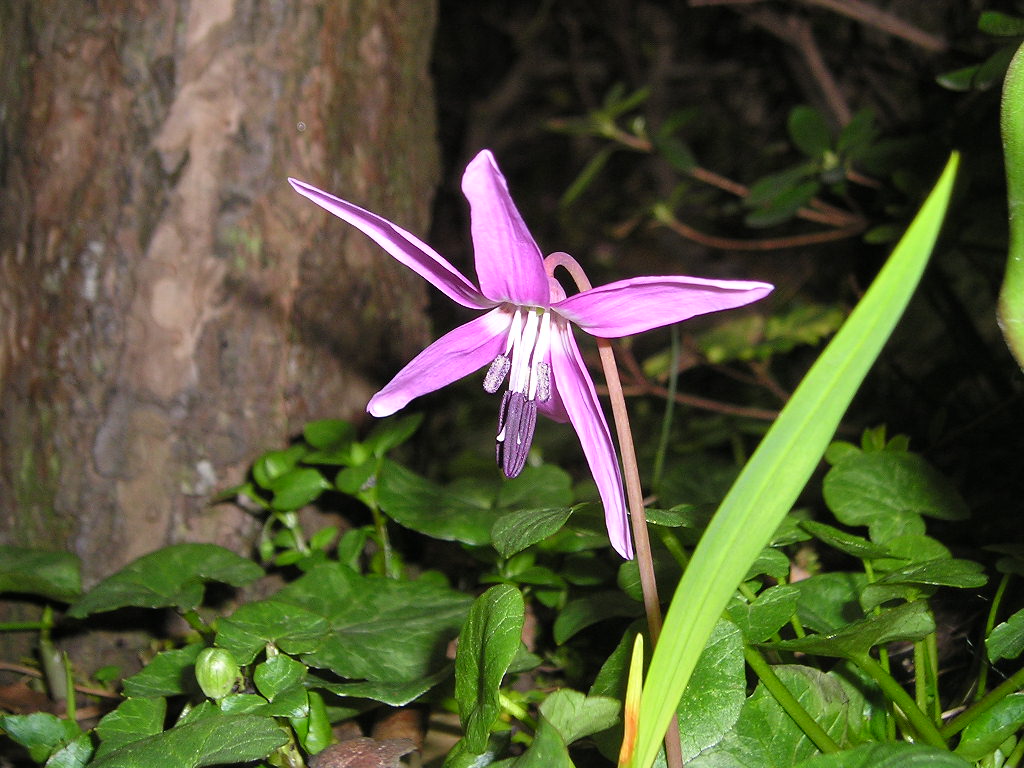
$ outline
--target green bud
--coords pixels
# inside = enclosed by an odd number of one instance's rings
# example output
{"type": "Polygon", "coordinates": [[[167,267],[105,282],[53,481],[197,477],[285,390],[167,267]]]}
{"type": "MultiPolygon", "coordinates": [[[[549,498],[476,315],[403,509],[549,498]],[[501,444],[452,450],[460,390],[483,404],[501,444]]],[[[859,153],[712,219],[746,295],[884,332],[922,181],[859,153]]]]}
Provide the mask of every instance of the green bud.
{"type": "Polygon", "coordinates": [[[240,672],[239,667],[233,656],[229,651],[219,648],[209,647],[202,650],[196,659],[195,670],[196,678],[204,694],[211,699],[218,700],[228,695],[233,689],[240,672]]]}

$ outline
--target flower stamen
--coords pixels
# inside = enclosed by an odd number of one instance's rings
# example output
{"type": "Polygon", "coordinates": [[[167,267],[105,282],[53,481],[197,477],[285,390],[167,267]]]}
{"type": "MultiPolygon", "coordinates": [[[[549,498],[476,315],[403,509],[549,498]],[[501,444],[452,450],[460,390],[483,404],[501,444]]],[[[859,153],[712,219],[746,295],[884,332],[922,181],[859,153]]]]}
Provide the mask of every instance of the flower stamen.
{"type": "Polygon", "coordinates": [[[496,443],[496,460],[507,478],[518,477],[525,465],[535,430],[537,415],[537,408],[535,400],[529,400],[520,392],[505,391],[499,413],[499,432],[496,443]]]}
{"type": "Polygon", "coordinates": [[[551,324],[550,312],[530,307],[516,307],[509,328],[505,351],[493,360],[484,378],[484,390],[490,393],[495,393],[507,377],[509,383],[499,408],[498,425],[496,440],[496,459],[506,477],[516,477],[525,465],[536,426],[537,402],[547,402],[551,396],[551,372],[549,363],[551,324]]]}

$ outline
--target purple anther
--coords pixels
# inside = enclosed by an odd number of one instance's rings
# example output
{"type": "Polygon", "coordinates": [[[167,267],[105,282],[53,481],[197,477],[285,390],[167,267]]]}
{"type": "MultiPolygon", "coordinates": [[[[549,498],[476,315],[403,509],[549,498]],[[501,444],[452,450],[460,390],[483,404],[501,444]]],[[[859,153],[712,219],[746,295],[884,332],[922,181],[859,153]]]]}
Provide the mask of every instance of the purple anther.
{"type": "Polygon", "coordinates": [[[535,397],[537,401],[546,402],[549,400],[551,395],[550,376],[550,365],[545,362],[538,362],[536,365],[536,374],[537,380],[535,397]]]}
{"type": "Polygon", "coordinates": [[[510,369],[511,363],[510,358],[503,354],[499,354],[492,362],[484,378],[483,387],[489,394],[495,393],[503,382],[510,369]]]}
{"type": "Polygon", "coordinates": [[[513,478],[519,475],[525,465],[535,430],[537,415],[537,406],[535,400],[528,400],[522,392],[506,392],[503,398],[499,414],[498,435],[496,446],[497,462],[507,478],[513,478]]]}

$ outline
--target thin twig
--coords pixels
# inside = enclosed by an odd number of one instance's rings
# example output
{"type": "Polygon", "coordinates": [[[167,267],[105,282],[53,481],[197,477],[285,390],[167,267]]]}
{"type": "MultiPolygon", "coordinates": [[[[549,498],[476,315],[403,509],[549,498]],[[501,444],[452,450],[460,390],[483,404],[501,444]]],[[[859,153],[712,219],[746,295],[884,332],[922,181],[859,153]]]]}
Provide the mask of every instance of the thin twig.
{"type": "Polygon", "coordinates": [[[660,209],[656,217],[658,223],[668,227],[681,236],[703,245],[724,250],[767,251],[801,247],[840,240],[855,236],[862,232],[865,228],[863,223],[835,230],[773,238],[745,239],[731,238],[708,234],[680,221],[669,211],[660,209]]]}
{"type": "MultiPolygon", "coordinates": [[[[31,667],[14,663],[4,661],[0,661],[0,670],[20,674],[37,678],[41,678],[44,676],[42,671],[31,667]]],[[[79,692],[88,695],[111,699],[120,699],[122,694],[103,689],[96,688],[84,685],[75,684],[74,689],[79,692]]]]}
{"type": "Polygon", "coordinates": [[[808,21],[792,16],[783,16],[767,9],[758,9],[742,13],[745,18],[793,47],[800,53],[838,124],[843,127],[851,121],[852,113],[842,94],[837,81],[825,63],[808,21]]]}
{"type": "MultiPolygon", "coordinates": [[[[862,230],[865,225],[864,220],[858,215],[829,204],[815,197],[810,200],[807,205],[798,209],[794,215],[798,218],[824,224],[842,229],[858,227],[862,230]]],[[[749,187],[708,169],[696,165],[687,170],[688,175],[695,179],[703,182],[741,198],[746,198],[749,194],[749,187]]],[[[607,133],[607,137],[635,151],[650,154],[653,150],[653,143],[647,139],[627,132],[617,127],[607,133]]]]}
{"type": "Polygon", "coordinates": [[[796,0],[801,3],[827,9],[870,26],[907,41],[934,53],[944,53],[949,46],[947,41],[942,37],[928,33],[898,17],[861,0],[796,0]]]}
{"type": "MultiPolygon", "coordinates": [[[[779,415],[778,411],[735,405],[698,396],[677,392],[673,396],[677,403],[716,413],[745,417],[768,421],[774,421],[779,415]]],[[[666,398],[672,395],[668,388],[657,384],[647,379],[634,355],[627,350],[621,350],[621,357],[624,365],[635,382],[632,386],[628,385],[622,387],[623,394],[630,396],[653,395],[666,398]]]]}
{"type": "MultiPolygon", "coordinates": [[[[827,203],[817,198],[812,198],[806,207],[799,208],[795,215],[799,218],[836,227],[845,227],[863,224],[863,219],[858,215],[827,203]]],[[[700,166],[694,166],[687,171],[691,177],[741,198],[749,196],[749,187],[700,166]]]]}

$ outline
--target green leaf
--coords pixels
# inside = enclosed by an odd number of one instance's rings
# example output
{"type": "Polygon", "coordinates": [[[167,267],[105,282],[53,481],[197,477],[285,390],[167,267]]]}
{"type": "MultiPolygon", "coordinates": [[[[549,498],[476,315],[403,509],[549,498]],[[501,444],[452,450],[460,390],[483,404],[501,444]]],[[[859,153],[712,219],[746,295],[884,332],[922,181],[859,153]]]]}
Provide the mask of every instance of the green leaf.
{"type": "Polygon", "coordinates": [[[843,572],[831,572],[817,575],[797,582],[793,585],[799,590],[798,617],[805,627],[817,632],[829,632],[864,617],[857,598],[867,582],[865,575],[843,572]]]}
{"type": "Polygon", "coordinates": [[[659,133],[654,139],[655,148],[673,169],[682,173],[687,173],[697,165],[696,159],[691,149],[687,143],[675,136],[669,135],[663,135],[659,133]]]}
{"type": "Polygon", "coordinates": [[[258,691],[270,701],[274,701],[275,697],[284,690],[291,688],[301,682],[306,674],[306,666],[284,654],[279,654],[269,658],[264,662],[258,665],[253,672],[253,681],[258,691]]]}
{"type": "Polygon", "coordinates": [[[521,510],[504,515],[495,522],[491,530],[491,537],[494,547],[502,556],[507,558],[556,533],[564,526],[573,511],[571,507],[521,510]]]}
{"type": "Polygon", "coordinates": [[[911,563],[880,578],[876,583],[880,585],[903,584],[944,586],[962,588],[974,588],[982,586],[987,583],[987,577],[981,564],[969,560],[941,558],[922,562],[911,563]]]}
{"type": "MultiPolygon", "coordinates": [[[[885,540],[885,547],[890,551],[890,557],[878,559],[874,564],[876,572],[897,571],[911,564],[943,559],[947,560],[952,558],[950,551],[939,541],[922,533],[909,532],[892,535],[897,529],[892,526],[876,523],[872,528],[872,533],[878,535],[885,540]]],[[[920,517],[914,516],[906,519],[920,521],[920,517]]],[[[913,523],[911,527],[917,527],[913,523]]]]}
{"type": "Polygon", "coordinates": [[[81,594],[80,563],[78,556],[68,552],[54,552],[10,546],[0,546],[0,592],[14,592],[40,596],[48,599],[69,602],[81,594]]]}
{"type": "Polygon", "coordinates": [[[955,752],[962,757],[973,761],[982,759],[990,754],[1008,738],[1014,735],[1024,724],[1024,693],[1019,692],[1008,695],[965,727],[955,752]]]}
{"type": "Polygon", "coordinates": [[[729,616],[739,628],[745,641],[752,644],[763,642],[769,639],[795,615],[801,591],[795,586],[783,584],[771,587],[760,593],[752,603],[747,603],[738,601],[730,605],[727,609],[729,616]]]}
{"type": "Polygon", "coordinates": [[[788,557],[776,548],[766,547],[759,554],[748,570],[743,581],[748,581],[760,575],[766,575],[778,581],[784,581],[788,578],[790,570],[790,563],[788,557]]]}
{"type": "Polygon", "coordinates": [[[1007,186],[1007,205],[1009,213],[1009,251],[997,306],[997,319],[1007,345],[1020,367],[1024,371],[1024,226],[1020,214],[1024,200],[1024,134],[1021,127],[1024,114],[1024,48],[1010,45],[995,54],[980,69],[985,70],[1000,53],[1010,53],[1003,88],[1000,120],[1007,186]]]}
{"type": "Polygon", "coordinates": [[[994,662],[1000,659],[1010,659],[1017,658],[1024,649],[1024,608],[1010,616],[1006,621],[1001,623],[994,628],[986,640],[986,651],[990,661],[994,662]]]}
{"type": "Polygon", "coordinates": [[[299,445],[293,445],[287,449],[268,452],[257,459],[253,466],[253,478],[259,486],[265,489],[270,489],[274,480],[292,470],[307,453],[305,446],[299,445]]]}
{"type": "Polygon", "coordinates": [[[746,571],[787,514],[817,467],[844,413],[895,326],[918,283],[939,232],[949,201],[960,157],[954,153],[931,194],[893,253],[853,312],[797,388],[728,493],[696,549],[676,589],[659,641],[654,651],[642,695],[635,768],[650,768],[674,709],[689,680],[704,645],[746,571]]]}
{"type": "Polygon", "coordinates": [[[611,727],[618,721],[620,704],[616,699],[600,696],[587,696],[575,690],[564,688],[551,693],[540,706],[540,713],[559,733],[564,744],[568,745],[580,739],[611,727]]]}
{"type": "Polygon", "coordinates": [[[223,715],[204,718],[129,744],[93,762],[90,768],[152,768],[156,766],[173,766],[177,768],[194,768],[262,759],[275,749],[288,741],[287,735],[272,718],[249,715],[223,715]]]}
{"type": "Polygon", "coordinates": [[[344,678],[396,683],[413,681],[428,676],[445,664],[445,646],[461,627],[471,599],[467,596],[426,580],[410,582],[357,574],[347,567],[331,562],[318,565],[276,594],[273,599],[317,613],[327,619],[331,630],[317,648],[297,654],[305,663],[320,669],[327,669],[344,678]]]}
{"type": "Polygon", "coordinates": [[[830,754],[819,754],[801,762],[793,768],[971,768],[972,764],[949,752],[925,745],[898,742],[894,743],[875,743],[863,744],[852,749],[830,754]]]}
{"type": "Polygon", "coordinates": [[[764,644],[768,647],[825,656],[852,659],[865,655],[873,647],[899,641],[917,641],[935,631],[935,624],[925,601],[909,602],[870,616],[828,633],[809,635],[805,637],[773,643],[764,644]]]}
{"type": "Polygon", "coordinates": [[[379,458],[383,456],[392,449],[405,442],[412,436],[419,427],[423,418],[422,414],[418,413],[382,421],[362,443],[371,453],[379,458]]]}
{"type": "Polygon", "coordinates": [[[216,645],[232,652],[240,664],[249,664],[268,643],[272,643],[286,653],[296,655],[313,651],[321,645],[330,633],[330,625],[327,619],[314,611],[286,602],[279,601],[272,597],[268,600],[244,604],[229,617],[220,619],[217,624],[216,645]]]}
{"type": "Polygon", "coordinates": [[[162,732],[166,713],[166,699],[161,698],[129,698],[124,701],[113,711],[104,716],[96,726],[96,732],[102,742],[96,753],[97,758],[103,757],[113,751],[130,743],[162,732]]]}
{"type": "Polygon", "coordinates": [[[872,525],[887,518],[923,515],[945,520],[964,520],[969,514],[967,506],[953,485],[917,454],[882,451],[849,456],[834,466],[824,478],[823,493],[826,502],[839,521],[847,525],[872,525]]]}
{"type": "MultiPolygon", "coordinates": [[[[700,655],[689,686],[680,701],[676,711],[684,761],[688,762],[703,751],[718,743],[737,721],[746,698],[746,669],[743,653],[743,641],[740,631],[732,622],[724,619],[717,623],[707,644],[700,655]]],[[[625,633],[618,646],[602,667],[589,694],[620,698],[624,697],[632,647],[636,631],[633,627],[625,633]]],[[[622,740],[622,731],[621,726],[597,739],[603,752],[610,757],[615,757],[622,740]]]]}
{"type": "Polygon", "coordinates": [[[331,487],[330,483],[325,479],[319,470],[312,468],[295,468],[274,479],[270,486],[273,496],[270,507],[278,511],[287,511],[296,510],[316,500],[323,492],[331,487]]]}
{"type": "Polygon", "coordinates": [[[875,115],[871,109],[866,108],[857,111],[849,123],[842,129],[836,145],[839,152],[856,159],[863,150],[867,149],[876,138],[878,133],[875,123],[875,115]]]}
{"type": "Polygon", "coordinates": [[[93,751],[92,741],[88,734],[82,734],[67,744],[59,748],[46,762],[46,768],[82,768],[88,763],[93,751]]]}
{"type": "Polygon", "coordinates": [[[355,426],[349,422],[337,419],[325,419],[306,423],[303,430],[303,437],[310,446],[321,451],[335,451],[348,446],[354,439],[356,435],[355,426]]]}
{"type": "MultiPolygon", "coordinates": [[[[545,718],[541,716],[539,726],[529,747],[523,754],[515,758],[494,763],[492,768],[575,768],[567,750],[567,746],[556,728],[545,718]]],[[[467,764],[476,767],[478,763],[467,764]]]]}
{"type": "Polygon", "coordinates": [[[38,712],[24,715],[8,715],[0,716],[0,726],[12,740],[26,748],[35,762],[43,763],[59,748],[75,739],[81,732],[76,722],[61,719],[49,713],[38,712]]]}
{"type": "MultiPolygon", "coordinates": [[[[445,758],[443,768],[483,768],[487,766],[496,766],[500,764],[496,762],[499,755],[506,753],[509,741],[509,732],[492,734],[484,753],[473,753],[466,746],[464,739],[457,741],[445,758]]],[[[507,765],[510,761],[500,761],[507,765]]]]}
{"type": "Polygon", "coordinates": [[[334,481],[337,489],[343,493],[354,496],[369,486],[374,475],[377,470],[377,461],[368,460],[360,464],[343,468],[337,474],[334,481]]]}
{"type": "Polygon", "coordinates": [[[978,30],[991,35],[1002,36],[1017,36],[1024,35],[1024,19],[997,11],[984,11],[979,15],[978,30]]]}
{"type": "Polygon", "coordinates": [[[203,601],[204,583],[212,581],[224,583],[234,586],[243,586],[261,577],[264,571],[256,564],[226,549],[212,544],[179,544],[166,547],[137,559],[87,592],[72,605],[67,613],[74,618],[83,618],[91,614],[131,606],[151,608],[174,607],[183,612],[196,608],[203,601]]]}
{"type": "Polygon", "coordinates": [[[341,697],[364,698],[383,703],[395,707],[401,707],[415,700],[451,675],[452,669],[450,665],[446,665],[438,671],[425,677],[406,682],[378,682],[368,681],[348,683],[336,683],[324,681],[318,678],[312,678],[311,686],[327,691],[341,697]]]}
{"type": "Polygon", "coordinates": [[[635,617],[642,613],[642,606],[629,597],[616,590],[611,590],[598,593],[570,601],[556,617],[553,628],[555,643],[562,644],[582,630],[599,622],[613,617],[635,617]]]}
{"type": "Polygon", "coordinates": [[[377,498],[381,508],[391,519],[405,527],[438,539],[481,545],[489,543],[491,527],[504,512],[482,504],[476,499],[455,493],[427,480],[398,464],[385,459],[378,475],[377,498]]]}
{"type": "Polygon", "coordinates": [[[707,645],[702,652],[693,673],[692,683],[683,694],[676,711],[679,721],[679,729],[684,759],[687,763],[699,753],[718,743],[740,717],[746,695],[746,678],[742,636],[739,628],[729,621],[720,620],[715,626],[707,645]]]}
{"type": "Polygon", "coordinates": [[[183,648],[159,653],[139,672],[123,681],[124,694],[129,697],[149,698],[178,695],[197,690],[197,685],[192,671],[197,658],[204,646],[195,642],[183,648]]]}
{"type": "Polygon", "coordinates": [[[584,193],[604,168],[616,147],[610,144],[601,148],[587,163],[561,196],[559,202],[559,207],[567,207],[571,205],[584,193]]]}
{"type": "MultiPolygon", "coordinates": [[[[763,683],[759,683],[754,693],[744,704],[733,729],[715,746],[687,762],[687,768],[733,768],[737,766],[764,768],[789,768],[818,751],[816,747],[765,687],[763,683]]],[[[846,695],[838,682],[819,671],[808,667],[792,665],[780,665],[772,668],[781,681],[813,719],[836,741],[841,742],[845,733],[848,707],[846,695]]]]}
{"type": "Polygon", "coordinates": [[[829,546],[859,559],[866,560],[892,556],[890,552],[886,547],[875,544],[865,538],[851,534],[829,525],[815,521],[805,520],[800,523],[801,527],[810,533],[816,538],[829,546]]]}
{"type": "Polygon", "coordinates": [[[566,471],[553,465],[542,465],[535,467],[526,467],[515,479],[500,479],[497,489],[496,506],[509,510],[531,508],[566,507],[573,502],[572,478],[566,471]]]}
{"type": "Polygon", "coordinates": [[[831,132],[826,121],[820,112],[808,106],[801,105],[794,108],[790,113],[788,119],[788,130],[794,145],[807,156],[813,159],[819,158],[831,148],[831,132]]]}
{"type": "Polygon", "coordinates": [[[496,480],[492,487],[477,480],[466,483],[455,483],[446,488],[432,482],[389,460],[384,460],[378,476],[377,498],[382,510],[400,525],[441,540],[452,540],[475,545],[490,544],[491,531],[498,519],[513,510],[550,508],[568,506],[572,500],[571,481],[567,473],[553,466],[527,467],[516,479],[502,482],[496,480]]]}
{"type": "Polygon", "coordinates": [[[817,194],[821,187],[820,182],[814,178],[777,192],[771,200],[745,216],[744,221],[749,227],[767,227],[789,220],[817,194]]]}
{"type": "Polygon", "coordinates": [[[279,692],[272,703],[259,694],[232,694],[221,699],[218,703],[220,710],[225,714],[253,714],[269,717],[303,718],[309,715],[309,700],[306,688],[301,684],[296,684],[279,692]]]}
{"type": "Polygon", "coordinates": [[[455,674],[456,678],[455,693],[467,748],[474,753],[482,753],[486,748],[491,728],[501,712],[499,697],[502,679],[519,650],[525,607],[521,593],[517,588],[505,584],[492,587],[475,600],[459,635],[455,674]]]}
{"type": "Polygon", "coordinates": [[[326,748],[333,740],[331,724],[326,705],[323,698],[317,691],[309,690],[308,695],[309,712],[307,716],[291,721],[304,749],[311,754],[315,754],[326,748]],[[296,725],[302,723],[301,727],[296,725]]]}

